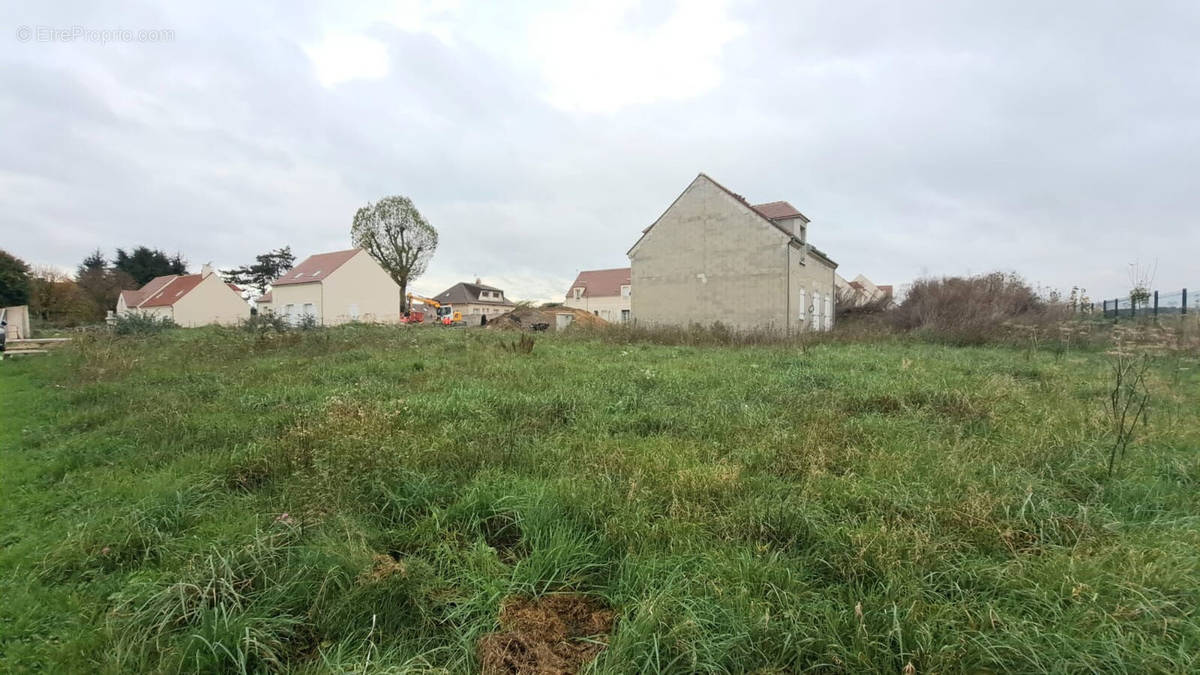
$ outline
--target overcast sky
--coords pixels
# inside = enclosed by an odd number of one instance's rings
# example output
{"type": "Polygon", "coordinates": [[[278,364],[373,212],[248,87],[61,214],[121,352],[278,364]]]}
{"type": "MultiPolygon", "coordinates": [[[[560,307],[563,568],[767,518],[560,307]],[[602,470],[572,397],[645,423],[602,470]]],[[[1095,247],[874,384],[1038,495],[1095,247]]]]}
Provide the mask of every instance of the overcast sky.
{"type": "Polygon", "coordinates": [[[688,1],[502,2],[247,3],[217,1],[201,3],[5,2],[0,56],[0,246],[31,263],[74,267],[90,250],[145,245],[183,253],[192,264],[241,265],[265,250],[289,244],[298,256],[349,247],[349,227],[356,208],[388,194],[407,194],[441,234],[441,246],[418,290],[434,293],[456,281],[481,277],[519,298],[559,298],[579,269],[627,266],[626,249],[701,170],[754,202],[788,200],[811,218],[810,239],[837,261],[844,277],[864,273],[878,283],[904,283],[917,276],[1015,270],[1034,282],[1064,288],[1082,284],[1097,298],[1128,291],[1130,263],[1156,269],[1156,288],[1200,287],[1200,2],[996,1],[760,2],[688,1]],[[108,41],[92,32],[68,40],[45,32],[83,29],[171,30],[171,37],[108,41]]]}

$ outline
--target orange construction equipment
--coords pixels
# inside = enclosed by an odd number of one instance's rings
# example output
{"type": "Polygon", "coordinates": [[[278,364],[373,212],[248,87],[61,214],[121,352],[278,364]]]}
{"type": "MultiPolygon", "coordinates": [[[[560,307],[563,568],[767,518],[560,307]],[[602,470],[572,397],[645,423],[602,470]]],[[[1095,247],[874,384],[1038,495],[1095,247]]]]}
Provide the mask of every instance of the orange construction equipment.
{"type": "Polygon", "coordinates": [[[437,322],[445,326],[449,326],[463,323],[462,315],[450,305],[441,303],[433,299],[410,293],[406,296],[409,302],[409,313],[401,321],[405,323],[424,323],[425,312],[416,311],[412,310],[412,303],[419,302],[434,309],[437,322]]]}

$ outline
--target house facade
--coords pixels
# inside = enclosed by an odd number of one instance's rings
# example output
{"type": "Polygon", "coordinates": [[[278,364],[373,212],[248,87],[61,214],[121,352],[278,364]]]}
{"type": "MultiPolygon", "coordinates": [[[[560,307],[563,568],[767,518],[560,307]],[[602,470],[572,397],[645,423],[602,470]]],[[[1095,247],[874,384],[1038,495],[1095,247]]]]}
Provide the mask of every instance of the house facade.
{"type": "Polygon", "coordinates": [[[856,307],[878,302],[888,306],[894,304],[894,296],[893,285],[877,285],[860,273],[854,280],[849,281],[836,274],[835,281],[837,292],[843,303],[856,307]]]}
{"type": "Polygon", "coordinates": [[[210,265],[204,265],[200,274],[182,275],[167,275],[154,278],[138,290],[125,290],[120,293],[116,307],[116,314],[144,313],[163,318],[169,318],[182,327],[193,327],[213,324],[232,325],[249,317],[250,309],[237,286],[224,282],[210,265]]]}
{"type": "Polygon", "coordinates": [[[628,252],[631,263],[631,305],[633,321],[647,325],[708,325],[718,322],[738,330],[768,329],[794,334],[805,331],[828,330],[833,328],[836,263],[807,241],[809,219],[786,201],[752,205],[702,172],[644,233],[628,252]]]}
{"type": "Polygon", "coordinates": [[[267,302],[258,302],[259,308],[286,317],[291,323],[299,323],[308,315],[319,325],[327,326],[356,321],[380,323],[395,323],[399,321],[401,303],[399,286],[364,249],[354,249],[312,255],[274,281],[267,302]]]}
{"type": "Polygon", "coordinates": [[[492,317],[509,311],[514,307],[514,303],[507,299],[503,290],[483,283],[477,278],[474,283],[460,282],[433,297],[440,303],[450,305],[463,316],[465,322],[472,323],[470,316],[476,319],[475,324],[483,316],[492,317]]]}
{"type": "Polygon", "coordinates": [[[566,293],[565,306],[590,312],[608,322],[625,322],[631,319],[631,299],[632,293],[631,268],[624,268],[581,271],[566,293]]]}

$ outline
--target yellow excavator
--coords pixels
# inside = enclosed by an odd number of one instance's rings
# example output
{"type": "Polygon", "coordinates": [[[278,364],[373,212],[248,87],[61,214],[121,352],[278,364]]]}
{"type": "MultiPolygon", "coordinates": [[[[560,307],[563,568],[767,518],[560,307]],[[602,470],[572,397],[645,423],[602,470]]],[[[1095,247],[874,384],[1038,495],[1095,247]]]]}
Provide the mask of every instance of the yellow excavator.
{"type": "Polygon", "coordinates": [[[433,299],[410,293],[407,296],[409,309],[408,313],[402,318],[402,323],[423,323],[425,319],[425,312],[414,310],[412,306],[416,301],[428,307],[433,309],[437,323],[448,326],[463,323],[462,315],[450,305],[441,303],[433,299]]]}

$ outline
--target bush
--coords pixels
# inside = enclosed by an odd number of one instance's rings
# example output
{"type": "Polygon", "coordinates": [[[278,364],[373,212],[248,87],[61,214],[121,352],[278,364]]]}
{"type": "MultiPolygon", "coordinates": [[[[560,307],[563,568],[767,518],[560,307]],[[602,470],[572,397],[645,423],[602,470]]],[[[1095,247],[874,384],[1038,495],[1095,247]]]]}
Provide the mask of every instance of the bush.
{"type": "Polygon", "coordinates": [[[285,317],[271,313],[258,313],[242,321],[239,325],[243,330],[256,333],[269,332],[286,332],[290,327],[285,317]]]}
{"type": "Polygon", "coordinates": [[[135,335],[156,334],[168,329],[178,327],[171,317],[159,316],[146,312],[131,312],[116,317],[112,324],[114,332],[119,335],[135,335]]]}
{"type": "Polygon", "coordinates": [[[979,344],[996,335],[1004,322],[1016,319],[1028,319],[1045,315],[1048,306],[1027,282],[1018,275],[996,272],[972,277],[949,277],[920,279],[913,284],[904,300],[890,315],[893,325],[901,330],[925,332],[939,338],[962,344],[979,344]]]}

